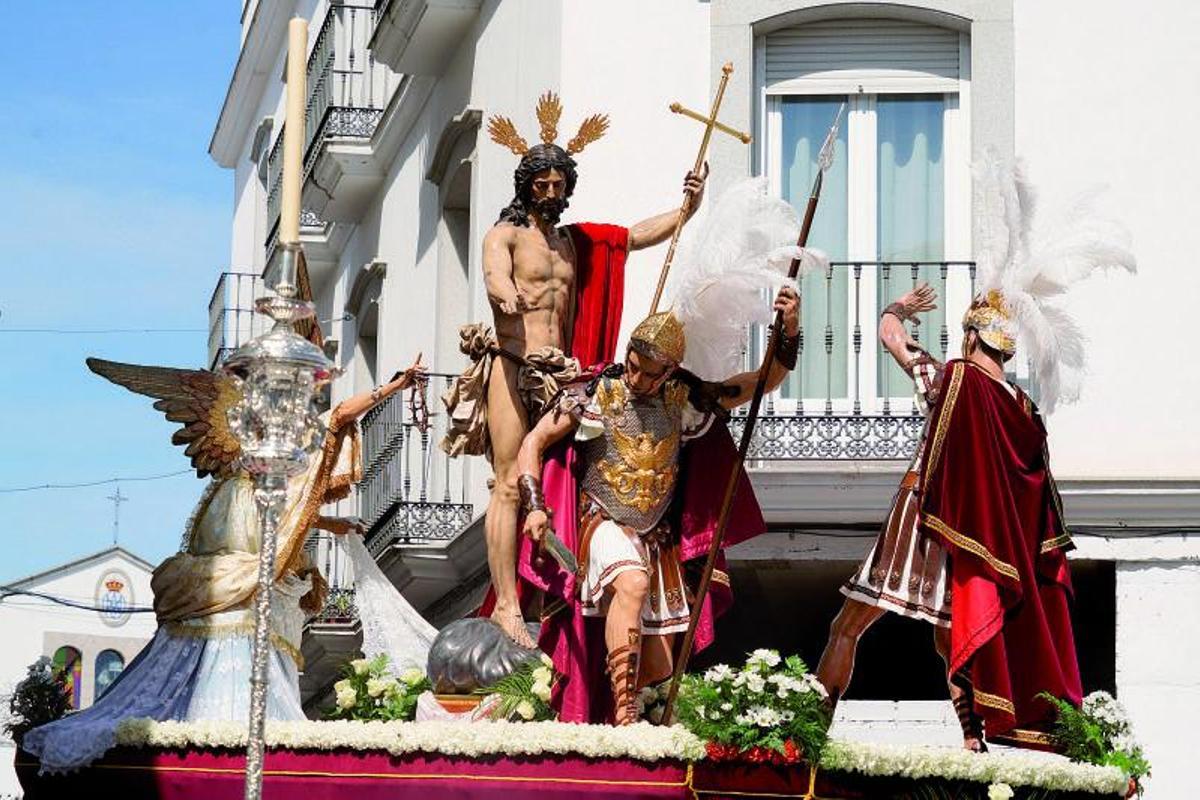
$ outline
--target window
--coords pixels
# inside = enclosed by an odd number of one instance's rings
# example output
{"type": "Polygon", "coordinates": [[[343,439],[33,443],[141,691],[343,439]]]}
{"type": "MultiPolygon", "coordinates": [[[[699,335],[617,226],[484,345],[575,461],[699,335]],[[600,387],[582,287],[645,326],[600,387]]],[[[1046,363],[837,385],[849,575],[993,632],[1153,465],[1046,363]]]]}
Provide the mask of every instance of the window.
{"type": "Polygon", "coordinates": [[[833,165],[826,175],[809,242],[836,262],[827,272],[803,278],[804,358],[781,390],[781,399],[801,407],[808,403],[835,413],[911,411],[911,383],[877,345],[874,326],[882,308],[917,282],[929,281],[940,294],[939,309],[925,318],[917,336],[939,358],[951,350],[958,337],[946,324],[944,308],[965,308],[970,296],[970,274],[966,265],[946,264],[947,260],[965,260],[969,253],[969,139],[964,105],[968,102],[967,35],[949,29],[907,21],[854,19],[816,22],[769,34],[758,41],[763,116],[760,158],[774,190],[803,212],[816,172],[817,154],[840,105],[846,106],[833,165]]]}
{"type": "Polygon", "coordinates": [[[117,651],[109,649],[100,652],[96,658],[95,667],[95,687],[94,698],[98,700],[107,690],[124,669],[125,664],[124,657],[117,651]]]}
{"type": "Polygon", "coordinates": [[[79,650],[70,646],[62,646],[57,649],[51,659],[56,671],[61,671],[66,677],[67,688],[70,692],[71,708],[80,709],[82,682],[82,657],[79,650]]]}

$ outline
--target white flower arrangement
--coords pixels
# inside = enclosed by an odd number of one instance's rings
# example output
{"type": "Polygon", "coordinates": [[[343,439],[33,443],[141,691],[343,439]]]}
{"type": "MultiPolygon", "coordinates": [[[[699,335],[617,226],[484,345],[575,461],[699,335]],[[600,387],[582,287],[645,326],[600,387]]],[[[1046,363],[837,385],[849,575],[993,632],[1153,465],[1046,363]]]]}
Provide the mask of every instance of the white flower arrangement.
{"type": "Polygon", "coordinates": [[[1128,775],[1134,792],[1140,797],[1145,790],[1141,780],[1150,775],[1151,767],[1134,735],[1127,713],[1122,705],[1108,693],[1098,690],[1084,698],[1079,709],[1070,703],[1046,693],[1038,695],[1054,706],[1057,716],[1052,734],[1060,751],[1071,760],[1082,763],[1116,767],[1128,775]]]}
{"type": "Polygon", "coordinates": [[[684,676],[679,695],[678,719],[688,729],[706,741],[711,759],[769,761],[776,763],[792,763],[804,758],[818,761],[831,720],[823,689],[798,656],[783,657],[775,650],[759,649],[751,652],[740,670],[721,663],[701,674],[684,676]]]}
{"type": "Polygon", "coordinates": [[[549,703],[555,676],[549,656],[541,653],[540,660],[527,661],[518,666],[514,671],[491,686],[478,690],[474,693],[484,695],[491,704],[487,716],[494,720],[525,721],[543,721],[555,719],[555,714],[549,703]]]}
{"type": "Polygon", "coordinates": [[[385,653],[371,659],[358,659],[351,661],[343,667],[343,678],[334,684],[335,706],[329,716],[338,719],[368,721],[411,720],[415,714],[417,697],[431,686],[422,670],[409,669],[397,677],[393,675],[385,653]]]}
{"type": "MultiPolygon", "coordinates": [[[[657,726],[646,723],[620,727],[552,722],[456,721],[397,722],[301,721],[266,723],[267,747],[324,751],[347,749],[383,751],[395,756],[421,752],[467,757],[561,755],[657,762],[662,760],[699,761],[706,757],[705,743],[680,726],[657,726]]],[[[989,793],[1022,787],[1036,787],[1054,791],[1124,795],[1128,778],[1118,768],[1075,764],[1055,755],[1013,752],[980,754],[950,747],[905,747],[831,739],[822,754],[821,769],[881,777],[938,778],[973,781],[988,786],[989,793]]],[[[243,721],[185,722],[127,719],[117,725],[117,745],[171,749],[204,748],[240,749],[246,747],[246,727],[243,721]]]]}

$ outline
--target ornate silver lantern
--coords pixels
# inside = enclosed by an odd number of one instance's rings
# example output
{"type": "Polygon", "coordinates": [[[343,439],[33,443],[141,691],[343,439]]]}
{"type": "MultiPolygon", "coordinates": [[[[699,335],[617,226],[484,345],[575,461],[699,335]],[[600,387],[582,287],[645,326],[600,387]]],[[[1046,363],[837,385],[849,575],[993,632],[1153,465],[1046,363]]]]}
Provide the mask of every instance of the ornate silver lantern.
{"type": "Polygon", "coordinates": [[[255,800],[261,796],[272,583],[274,579],[278,523],[286,498],[288,478],[306,470],[311,452],[321,443],[322,426],[317,418],[314,402],[317,390],[334,376],[335,368],[320,348],[294,332],[293,323],[314,316],[313,304],[297,298],[297,267],[301,252],[298,244],[281,244],[282,256],[274,296],[259,298],[255,309],[276,321],[272,329],[236,350],[222,365],[222,370],[238,379],[243,393],[242,401],[230,411],[229,421],[242,446],[242,465],[256,482],[255,497],[260,514],[260,542],[252,662],[250,708],[245,798],[255,800]]]}

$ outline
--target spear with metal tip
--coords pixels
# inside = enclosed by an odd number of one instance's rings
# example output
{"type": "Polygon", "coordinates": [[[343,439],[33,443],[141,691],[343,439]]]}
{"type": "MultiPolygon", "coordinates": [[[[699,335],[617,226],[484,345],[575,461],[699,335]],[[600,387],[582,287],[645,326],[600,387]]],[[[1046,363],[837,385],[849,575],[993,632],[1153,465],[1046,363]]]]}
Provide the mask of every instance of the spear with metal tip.
{"type": "MultiPolygon", "coordinates": [[[[756,385],[744,426],[736,459],[731,470],[715,530],[690,614],[689,623],[672,677],[663,715],[664,722],[670,720],[682,676],[686,670],[693,645],[700,614],[709,589],[717,558],[729,523],[733,502],[754,430],[772,363],[784,328],[782,311],[777,311],[772,328],[772,332],[758,372],[756,385]]],[[[838,130],[845,106],[844,102],[840,107],[819,153],[817,161],[818,170],[806,207],[797,243],[801,247],[806,246],[823,185],[823,175],[832,166],[838,130]]],[[[798,275],[803,259],[797,258],[791,261],[788,275],[793,281],[798,275]]]]}

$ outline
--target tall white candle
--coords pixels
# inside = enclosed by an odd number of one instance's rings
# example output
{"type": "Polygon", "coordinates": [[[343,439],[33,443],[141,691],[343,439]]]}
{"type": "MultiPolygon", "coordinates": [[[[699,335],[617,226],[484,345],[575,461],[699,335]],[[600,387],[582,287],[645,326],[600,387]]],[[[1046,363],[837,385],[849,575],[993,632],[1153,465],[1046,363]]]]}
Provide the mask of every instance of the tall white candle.
{"type": "Polygon", "coordinates": [[[280,228],[279,240],[283,243],[299,243],[299,222],[301,209],[303,144],[305,135],[306,71],[308,32],[307,19],[296,17],[289,22],[288,55],[286,75],[286,110],[283,152],[283,168],[280,228]]]}

